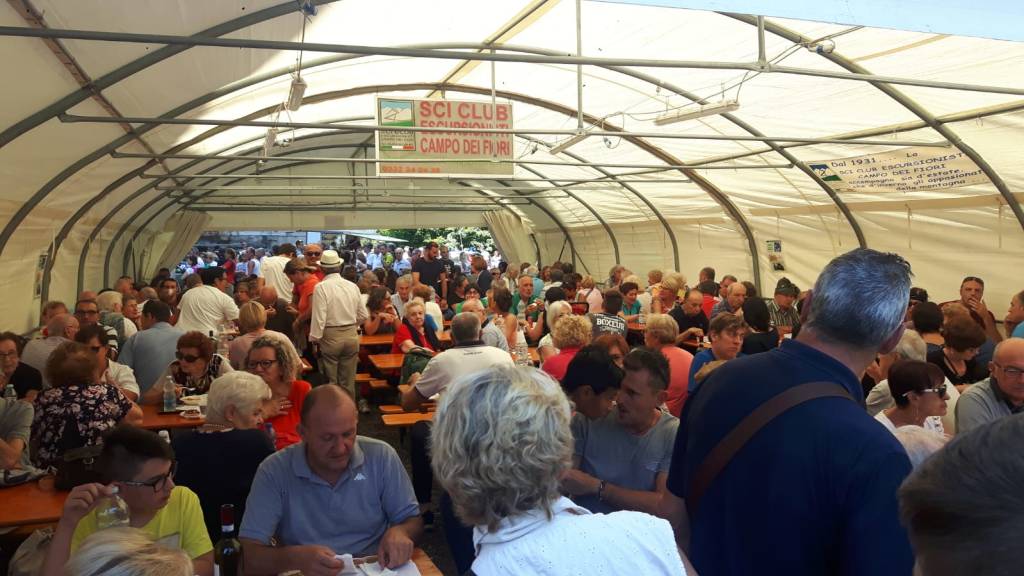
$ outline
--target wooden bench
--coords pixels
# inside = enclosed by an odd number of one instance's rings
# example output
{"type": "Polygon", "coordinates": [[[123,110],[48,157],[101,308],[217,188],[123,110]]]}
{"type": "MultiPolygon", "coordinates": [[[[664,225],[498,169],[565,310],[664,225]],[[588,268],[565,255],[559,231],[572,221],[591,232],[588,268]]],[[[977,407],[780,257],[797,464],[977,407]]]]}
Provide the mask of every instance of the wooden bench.
{"type": "Polygon", "coordinates": [[[410,427],[415,424],[422,421],[431,421],[434,414],[433,410],[428,412],[418,412],[391,414],[386,414],[382,415],[382,419],[385,425],[391,427],[405,428],[410,427]]]}
{"type": "Polygon", "coordinates": [[[387,380],[381,379],[371,379],[369,383],[371,390],[393,390],[392,386],[389,384],[387,380]]]}

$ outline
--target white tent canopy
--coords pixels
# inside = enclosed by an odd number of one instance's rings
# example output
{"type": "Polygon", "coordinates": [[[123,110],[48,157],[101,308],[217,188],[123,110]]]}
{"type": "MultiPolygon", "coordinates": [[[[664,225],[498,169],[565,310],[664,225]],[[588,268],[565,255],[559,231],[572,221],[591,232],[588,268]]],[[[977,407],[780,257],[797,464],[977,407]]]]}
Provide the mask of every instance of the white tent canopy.
{"type": "Polygon", "coordinates": [[[759,43],[758,17],[660,6],[582,1],[579,22],[582,59],[577,60],[577,7],[572,1],[492,2],[315,1],[319,12],[307,21],[301,74],[309,87],[299,111],[273,116],[287,96],[298,54],[303,19],[294,0],[117,2],[36,0],[0,4],[0,42],[7,85],[0,114],[0,258],[4,271],[0,312],[8,329],[24,330],[36,323],[40,301],[73,300],[79,289],[109,286],[120,274],[147,272],[200,225],[207,230],[308,230],[487,225],[484,214],[497,211],[503,234],[520,229],[532,237],[501,240],[529,260],[568,260],[600,279],[618,262],[641,274],[652,268],[678,269],[691,279],[705,264],[759,283],[768,292],[781,275],[808,287],[827,260],[858,245],[901,253],[911,261],[919,284],[940,300],[954,298],[962,275],[985,277],[989,305],[998,312],[1021,286],[1012,270],[1024,263],[1024,162],[1024,43],[1000,40],[765,17],[759,43]],[[514,106],[514,157],[522,160],[511,178],[378,179],[373,162],[341,162],[375,158],[373,131],[335,129],[326,124],[374,126],[376,96],[493,101],[514,106]],[[957,156],[976,168],[974,177],[960,185],[925,189],[866,188],[837,190],[805,164],[906,151],[957,156]],[[739,110],[660,126],[657,116],[724,99],[739,100],[739,110]],[[580,101],[584,128],[600,132],[554,156],[547,151],[576,131],[580,101]],[[272,159],[258,166],[267,128],[254,122],[282,123],[272,159]],[[780,241],[785,270],[774,270],[767,242],[780,241]]]}

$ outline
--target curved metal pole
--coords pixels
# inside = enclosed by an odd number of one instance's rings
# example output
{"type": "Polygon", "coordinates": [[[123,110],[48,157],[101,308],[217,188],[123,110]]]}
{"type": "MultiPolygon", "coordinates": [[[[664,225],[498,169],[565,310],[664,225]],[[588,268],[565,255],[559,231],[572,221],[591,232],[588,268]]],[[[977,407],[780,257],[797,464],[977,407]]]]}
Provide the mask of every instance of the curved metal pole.
{"type": "MultiPolygon", "coordinates": [[[[566,188],[562,189],[570,198],[575,200],[588,210],[606,231],[612,244],[616,263],[620,262],[620,251],[617,239],[613,231],[609,225],[599,213],[587,202],[571,191],[571,189],[566,188]]],[[[547,179],[552,185],[557,187],[556,180],[552,180],[544,174],[537,170],[528,166],[523,166],[523,168],[539,177],[547,179]]]]}
{"type": "MultiPolygon", "coordinates": [[[[1024,230],[1024,213],[1016,197],[992,166],[975,150],[964,142],[954,131],[916,101],[889,83],[881,79],[869,82],[880,91],[918,117],[976,164],[995,186],[1016,217],[1020,225],[1024,230]]],[[[765,21],[765,29],[793,43],[806,43],[814,40],[775,23],[765,21]]],[[[820,55],[831,62],[849,71],[863,75],[872,75],[867,69],[837,53],[833,52],[820,55]]],[[[740,14],[724,13],[724,15],[742,22],[757,25],[753,17],[740,14]]],[[[820,182],[824,187],[828,186],[820,182]]]]}
{"type": "MultiPolygon", "coordinates": [[[[573,265],[575,266],[575,264],[578,253],[575,247],[574,241],[568,230],[559,218],[550,210],[542,204],[538,203],[533,203],[537,208],[543,212],[556,224],[563,234],[570,247],[573,265]]],[[[504,187],[510,187],[507,183],[501,180],[495,180],[504,187]]],[[[524,193],[517,191],[514,193],[521,195],[524,193]]],[[[581,263],[586,267],[581,258],[581,263]]]]}
{"type": "MultiPolygon", "coordinates": [[[[0,256],[11,235],[28,213],[58,185],[106,153],[113,151],[130,139],[125,136],[74,163],[53,179],[24,204],[0,234],[0,256]]],[[[291,71],[290,67],[247,79],[196,98],[163,115],[175,117],[222,96],[264,81],[284,75],[291,71]]],[[[694,101],[699,101],[698,97],[649,75],[621,67],[608,66],[609,70],[637,78],[665,88],[694,101]]],[[[668,232],[673,244],[677,269],[681,268],[678,247],[674,232],[654,205],[633,189],[634,193],[654,212],[668,232]]],[[[470,43],[453,43],[449,44],[428,44],[423,46],[430,48],[466,48],[475,49],[494,48],[490,45],[470,43]]],[[[503,45],[502,50],[539,54],[558,55],[556,51],[521,46],[503,45]]],[[[310,68],[362,57],[358,55],[343,55],[309,64],[303,68],[310,68]]],[[[156,62],[146,63],[146,59],[141,59],[118,70],[124,69],[134,64],[140,70],[156,62]]],[[[724,116],[749,132],[757,133],[731,115],[724,116]]],[[[141,134],[155,128],[155,124],[136,127],[136,133],[141,134]]],[[[99,202],[103,197],[102,193],[85,204],[93,205],[99,202]]],[[[109,75],[96,81],[97,86],[110,80],[109,75]]],[[[789,158],[794,163],[798,162],[780,149],[776,150],[789,158]]],[[[859,226],[852,222],[859,237],[859,226]]],[[[71,224],[76,224],[78,219],[73,216],[71,224]]],[[[181,145],[174,148],[180,150],[187,146],[181,145]]],[[[133,72],[125,72],[125,77],[130,76],[133,72]]]]}
{"type": "MultiPolygon", "coordinates": [[[[27,214],[54,188],[75,173],[106,153],[114,150],[129,139],[124,137],[73,164],[32,197],[19,211],[0,235],[0,255],[2,253],[10,236],[27,214]]],[[[196,98],[163,115],[173,118],[222,96],[267,80],[287,74],[292,70],[288,67],[239,82],[196,98]]],[[[649,75],[622,67],[608,66],[607,69],[639,79],[667,89],[694,101],[699,101],[698,97],[649,75]]],[[[478,49],[495,48],[491,45],[472,43],[449,43],[447,44],[427,44],[419,46],[438,49],[451,48],[456,49],[461,48],[478,49]]],[[[522,46],[502,45],[501,50],[539,54],[558,55],[557,51],[522,46]]],[[[303,68],[311,68],[362,57],[362,55],[343,55],[311,63],[303,68]]],[[[652,209],[669,231],[676,253],[677,267],[681,267],[674,233],[660,214],[643,196],[638,196],[652,209]]],[[[155,128],[155,124],[136,127],[136,133],[140,134],[155,128]]],[[[132,64],[138,64],[140,70],[156,62],[146,63],[141,59],[132,64]]],[[[736,119],[730,115],[723,115],[739,125],[736,119]]],[[[107,76],[96,81],[98,86],[101,81],[107,81],[107,76]]],[[[95,204],[100,198],[94,198],[89,204],[95,204]]]]}
{"type": "MultiPolygon", "coordinates": [[[[626,190],[632,193],[644,203],[658,219],[664,228],[670,240],[673,250],[673,261],[677,270],[681,268],[681,262],[677,239],[674,231],[659,209],[644,195],[637,189],[629,184],[624,182],[616,175],[601,167],[594,166],[593,169],[606,176],[612,181],[616,182],[626,190]]],[[[584,157],[566,150],[561,153],[577,161],[585,161],[584,157]]],[[[549,148],[554,147],[550,144],[543,141],[527,137],[529,139],[534,142],[545,145],[549,148]]],[[[621,263],[617,251],[616,265],[621,263]]]]}
{"type": "MultiPolygon", "coordinates": [[[[0,233],[0,255],[2,255],[12,235],[27,215],[54,189],[81,169],[106,155],[113,149],[133,140],[157,125],[146,127],[137,127],[134,134],[125,135],[111,143],[96,150],[71,165],[48,182],[20,207],[0,233]]],[[[0,133],[0,149],[18,137],[91,97],[92,90],[76,90],[56,102],[16,123],[0,133]]],[[[98,91],[108,88],[136,73],[188,49],[188,46],[165,46],[127,64],[93,81],[91,86],[98,91]]],[[[197,33],[201,37],[226,34],[296,11],[296,5],[290,0],[276,6],[248,14],[197,33]]],[[[188,105],[183,110],[168,113],[176,116],[195,107],[188,105]]],[[[329,3],[337,0],[311,0],[317,5],[329,3]]]]}
{"type": "MultiPolygon", "coordinates": [[[[339,91],[327,92],[309,97],[303,102],[307,104],[324,102],[357,95],[387,91],[402,92],[421,90],[441,90],[486,95],[490,93],[490,89],[473,86],[459,85],[445,85],[433,83],[412,83],[408,84],[366,86],[339,91]]],[[[753,264],[752,269],[755,285],[760,289],[760,271],[757,245],[752,230],[739,210],[716,186],[693,170],[679,169],[722,206],[730,217],[737,223],[746,238],[753,264]]],[[[499,91],[498,94],[504,99],[522,102],[571,116],[575,114],[574,110],[560,104],[508,91],[499,91]]],[[[625,135],[621,137],[670,165],[680,165],[684,163],[661,149],[642,139],[625,135]]],[[[606,121],[590,115],[584,114],[585,121],[592,124],[600,124],[608,131],[619,131],[619,128],[606,121]]],[[[221,131],[224,127],[216,127],[198,136],[191,141],[180,144],[175,149],[193,145],[199,141],[221,131]]],[[[262,117],[270,112],[270,107],[247,115],[246,118],[262,117]]],[[[163,177],[154,181],[162,181],[163,177]]]]}

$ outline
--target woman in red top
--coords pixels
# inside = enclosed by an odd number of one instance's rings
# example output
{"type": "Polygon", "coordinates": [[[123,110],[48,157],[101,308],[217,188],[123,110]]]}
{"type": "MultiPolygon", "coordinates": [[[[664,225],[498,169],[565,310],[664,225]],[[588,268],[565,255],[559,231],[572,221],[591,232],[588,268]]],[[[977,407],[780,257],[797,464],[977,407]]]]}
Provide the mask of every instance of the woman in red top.
{"type": "Polygon", "coordinates": [[[561,383],[565,375],[570,362],[579,350],[590,343],[592,332],[592,324],[586,316],[574,315],[565,315],[555,324],[551,335],[554,346],[560,351],[556,354],[548,358],[543,364],[542,369],[561,383]]]}
{"type": "Polygon", "coordinates": [[[310,383],[297,379],[300,361],[294,348],[275,338],[264,336],[253,342],[246,359],[246,366],[249,371],[261,377],[271,389],[272,397],[264,409],[264,421],[272,424],[276,435],[275,448],[279,450],[301,441],[297,428],[300,422],[302,403],[311,389],[310,383]]]}
{"type": "Polygon", "coordinates": [[[417,298],[407,303],[405,307],[405,314],[401,325],[395,333],[391,350],[392,354],[405,353],[415,347],[421,347],[435,352],[439,350],[439,342],[434,331],[425,325],[426,312],[424,304],[417,298]]]}
{"type": "Polygon", "coordinates": [[[679,331],[677,322],[672,316],[665,314],[653,314],[648,316],[644,334],[645,346],[660,352],[668,360],[670,379],[667,391],[666,405],[670,414],[679,417],[687,397],[689,373],[694,356],[676,345],[676,339],[679,331]]]}
{"type": "Polygon", "coordinates": [[[225,252],[225,260],[222,265],[222,267],[225,271],[225,276],[229,285],[234,286],[236,278],[236,255],[235,251],[231,249],[227,249],[225,252]]]}

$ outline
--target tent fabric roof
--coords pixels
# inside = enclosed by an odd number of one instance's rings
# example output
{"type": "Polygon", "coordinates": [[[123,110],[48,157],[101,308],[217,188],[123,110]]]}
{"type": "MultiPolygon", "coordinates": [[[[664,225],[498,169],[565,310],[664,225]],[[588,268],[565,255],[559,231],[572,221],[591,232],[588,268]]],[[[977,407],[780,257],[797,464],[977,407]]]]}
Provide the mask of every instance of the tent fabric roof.
{"type": "MultiPolygon", "coordinates": [[[[1002,92],[951,89],[776,72],[700,67],[584,65],[583,110],[587,128],[670,135],[721,135],[721,140],[591,136],[562,154],[546,152],[566,135],[516,134],[516,158],[596,165],[516,165],[515,178],[535,181],[365,179],[366,191],[313,189],[331,184],[313,176],[373,177],[374,165],[312,161],[308,158],[374,158],[372,133],[310,128],[282,130],[291,145],[274,149],[274,155],[299,161],[271,161],[257,170],[286,179],[256,178],[253,160],[120,157],[111,153],[259,155],[266,128],[135,122],[130,134],[118,123],[66,122],[59,115],[266,122],[286,96],[298,54],[288,51],[0,36],[9,86],[0,113],[0,224],[0,259],[6,271],[0,311],[14,328],[34,325],[40,299],[72,300],[79,289],[107,285],[146,252],[171,216],[185,209],[209,212],[211,229],[332,229],[483,224],[483,210],[510,210],[532,226],[541,260],[573,259],[581,270],[601,279],[618,262],[642,275],[650,268],[676,268],[691,278],[704,265],[758,281],[767,293],[782,274],[807,287],[830,257],[860,245],[900,252],[912,262],[918,282],[939,297],[954,297],[960,275],[982,275],[988,280],[990,306],[999,306],[1020,288],[1011,271],[1024,260],[1020,197],[1024,184],[1020,152],[1024,131],[1024,43],[766,17],[763,53],[775,65],[833,75],[850,73],[1000,87],[1002,92]],[[899,150],[904,141],[949,142],[983,168],[984,182],[956,188],[907,192],[888,190],[833,192],[800,163],[899,150]],[[660,127],[653,122],[661,112],[700,100],[716,101],[724,96],[741,101],[738,111],[660,127]],[[633,175],[634,169],[603,165],[674,165],[714,162],[716,166],[633,175]],[[798,143],[784,138],[853,139],[893,141],[892,146],[845,143],[798,143]],[[764,242],[782,240],[785,271],[773,270],[764,242]],[[53,49],[71,56],[90,88],[83,89],[53,49]],[[819,54],[800,45],[831,35],[835,52],[819,54]],[[213,179],[184,178],[199,172],[237,177],[213,179]],[[174,186],[215,186],[221,189],[173,190],[174,186]]],[[[516,130],[575,130],[577,102],[576,66],[568,63],[487,61],[305,52],[302,75],[309,86],[302,109],[279,118],[293,122],[373,124],[376,95],[483,100],[513,103],[516,130]]],[[[308,43],[496,52],[517,57],[565,56],[576,52],[576,4],[568,1],[491,2],[449,1],[437,3],[320,0],[304,31],[308,43]]],[[[753,63],[758,57],[757,21],[754,16],[590,1],[581,3],[582,54],[589,58],[753,63]]],[[[49,28],[295,42],[301,38],[302,18],[293,0],[194,3],[187,0],[119,3],[34,0],[21,3],[49,28]]],[[[0,26],[25,28],[27,11],[0,4],[0,26]]]]}

